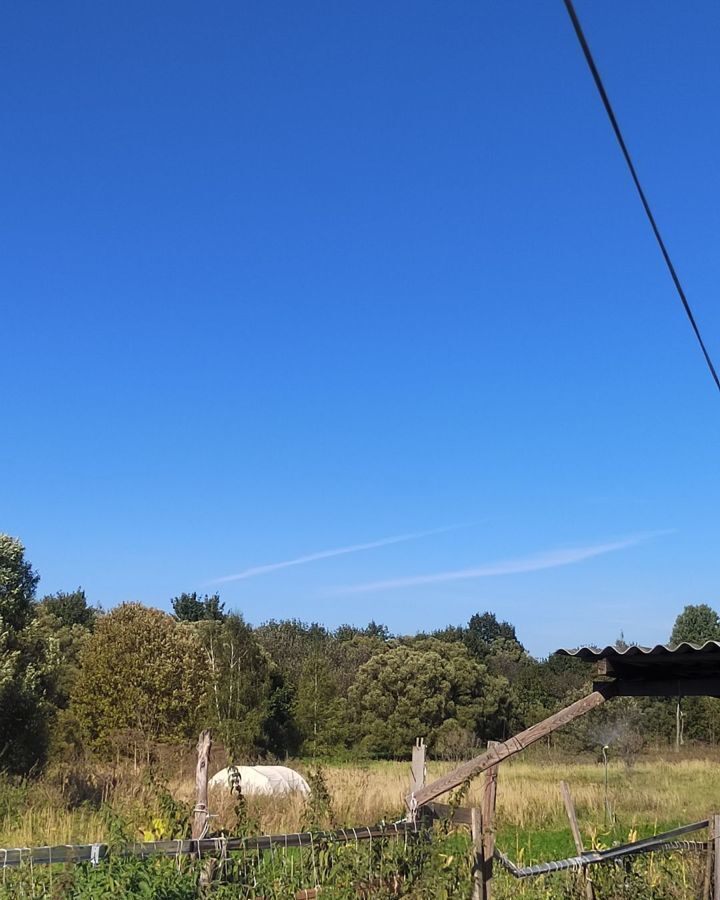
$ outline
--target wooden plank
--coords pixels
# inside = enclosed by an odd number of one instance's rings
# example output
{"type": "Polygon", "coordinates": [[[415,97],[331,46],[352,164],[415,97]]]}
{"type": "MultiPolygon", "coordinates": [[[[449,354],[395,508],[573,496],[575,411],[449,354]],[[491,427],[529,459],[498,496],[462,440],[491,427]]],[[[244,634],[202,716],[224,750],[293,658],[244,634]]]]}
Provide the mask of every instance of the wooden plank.
{"type": "MultiPolygon", "coordinates": [[[[561,790],[565,807],[568,817],[573,838],[578,855],[581,856],[584,852],[584,847],[574,804],[568,783],[565,781],[561,781],[561,790]]],[[[586,869],[584,876],[585,878],[585,890],[586,900],[595,900],[594,887],[586,869]]]]}
{"type": "Polygon", "coordinates": [[[517,753],[556,730],[601,705],[609,697],[614,695],[613,684],[609,683],[601,686],[590,694],[504,742],[499,742],[492,748],[481,755],[459,766],[447,774],[427,785],[415,794],[415,799],[418,805],[422,805],[458,787],[468,780],[517,753]]]}
{"type": "Polygon", "coordinates": [[[457,824],[471,826],[472,822],[471,815],[471,809],[462,807],[456,807],[436,802],[431,802],[425,806],[436,816],[441,819],[450,820],[457,824]]]}
{"type": "Polygon", "coordinates": [[[206,729],[201,732],[197,746],[197,752],[198,756],[196,768],[196,803],[194,811],[192,826],[192,838],[197,839],[202,838],[208,819],[208,783],[210,752],[212,745],[211,732],[206,729]]]}
{"type": "MultiPolygon", "coordinates": [[[[484,786],[482,804],[483,844],[483,859],[485,894],[486,900],[490,900],[492,893],[493,865],[495,845],[495,814],[498,771],[499,766],[495,765],[486,770],[484,778],[484,786]]],[[[497,741],[488,741],[488,751],[496,747],[497,741]]]]}
{"type": "Polygon", "coordinates": [[[483,854],[482,815],[481,810],[477,808],[472,808],[471,813],[471,829],[473,848],[472,886],[471,896],[472,900],[485,900],[485,894],[483,854]]]}

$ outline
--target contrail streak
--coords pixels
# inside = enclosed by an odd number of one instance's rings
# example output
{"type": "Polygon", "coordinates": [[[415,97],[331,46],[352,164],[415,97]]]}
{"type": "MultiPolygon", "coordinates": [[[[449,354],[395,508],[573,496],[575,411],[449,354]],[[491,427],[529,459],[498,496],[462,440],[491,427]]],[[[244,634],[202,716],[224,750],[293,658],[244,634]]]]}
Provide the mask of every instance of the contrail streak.
{"type": "Polygon", "coordinates": [[[453,525],[445,527],[394,536],[379,540],[351,545],[339,548],[321,551],[287,560],[265,565],[251,567],[240,572],[214,579],[208,584],[219,584],[242,580],[266,574],[290,567],[302,565],[320,560],[410,541],[455,530],[467,526],[461,525],[453,525]]]}
{"type": "Polygon", "coordinates": [[[495,576],[516,574],[536,571],[569,565],[591,558],[635,546],[653,537],[668,532],[655,532],[635,535],[622,539],[580,547],[552,550],[514,559],[490,563],[482,566],[431,574],[419,575],[369,582],[338,588],[334,593],[348,594],[363,593],[495,576]]]}

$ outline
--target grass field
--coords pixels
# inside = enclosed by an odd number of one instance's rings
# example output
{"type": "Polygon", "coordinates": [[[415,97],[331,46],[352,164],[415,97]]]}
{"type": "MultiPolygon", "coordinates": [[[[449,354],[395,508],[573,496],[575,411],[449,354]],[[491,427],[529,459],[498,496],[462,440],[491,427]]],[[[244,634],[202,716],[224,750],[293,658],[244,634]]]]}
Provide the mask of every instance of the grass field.
{"type": "MultiPolygon", "coordinates": [[[[631,767],[612,761],[608,774],[609,818],[605,809],[604,767],[593,760],[561,759],[543,752],[501,764],[497,798],[497,845],[512,858],[524,864],[575,855],[559,787],[562,778],[570,784],[586,846],[607,846],[707,817],[720,808],[720,759],[662,756],[640,759],[631,767]]],[[[38,780],[22,783],[0,782],[0,848],[61,843],[83,843],[112,840],[119,823],[130,839],[177,837],[190,818],[195,782],[189,756],[163,780],[131,765],[55,768],[38,780]]],[[[409,762],[324,764],[320,771],[330,801],[308,807],[301,798],[278,800],[248,798],[240,827],[234,800],[223,792],[211,792],[212,831],[225,829],[231,833],[286,833],[314,827],[363,825],[400,818],[409,781],[409,762]]],[[[638,859],[629,868],[602,866],[592,870],[600,898],[679,900],[696,896],[704,862],[696,855],[675,853],[638,859]]],[[[97,897],[104,878],[110,884],[124,884],[125,896],[135,896],[132,879],[145,878],[167,898],[194,896],[193,879],[157,862],[134,868],[130,863],[98,873],[77,873],[80,880],[70,894],[61,893],[38,872],[17,873],[0,891],[0,897],[97,897]],[[34,888],[21,880],[35,878],[34,888]]],[[[422,885],[407,897],[467,897],[470,862],[468,834],[433,839],[431,858],[425,865],[422,885]]],[[[580,875],[569,873],[517,882],[497,867],[494,900],[552,900],[585,895],[580,875]]],[[[335,861],[325,875],[323,897],[346,897],[355,893],[334,892],[330,880],[337,876],[335,861]]],[[[479,804],[482,779],[476,779],[462,805],[479,804]]],[[[428,780],[446,772],[450,764],[429,763],[428,780]]],[[[309,776],[318,768],[299,760],[295,766],[309,776]]],[[[351,855],[340,857],[357,868],[359,858],[351,855]]],[[[266,874],[265,884],[274,884],[274,876],[266,874]]],[[[117,886],[107,896],[119,895],[117,886]]],[[[231,893],[226,896],[257,896],[231,893]]]]}
{"type": "MultiPolygon", "coordinates": [[[[612,818],[606,816],[603,766],[591,761],[560,760],[537,754],[531,759],[510,761],[501,765],[498,786],[497,815],[498,844],[508,853],[534,860],[572,853],[573,848],[559,788],[560,779],[569,781],[586,843],[607,843],[636,831],[640,836],[704,817],[720,809],[720,762],[715,759],[661,757],[642,759],[630,768],[619,762],[610,763],[608,797],[612,818]]],[[[99,802],[105,798],[141,838],[146,831],[162,832],[163,806],[161,794],[145,775],[129,766],[113,770],[95,769],[80,790],[76,778],[62,772],[21,786],[0,785],[0,847],[94,841],[106,839],[109,825],[99,802]]],[[[323,765],[322,772],[331,800],[330,808],[313,811],[319,824],[355,825],[399,818],[409,780],[409,764],[400,762],[371,762],[364,764],[323,765]]],[[[295,832],[306,824],[307,814],[303,800],[251,800],[246,804],[249,823],[261,833],[295,832]]],[[[217,816],[214,827],[232,830],[235,824],[234,801],[220,792],[211,793],[211,809],[217,816]]],[[[192,804],[193,779],[191,768],[166,781],[168,792],[182,804],[192,804]]],[[[463,806],[479,801],[480,778],[473,783],[463,806]]],[[[448,770],[450,764],[428,764],[428,780],[448,770]]],[[[300,760],[296,767],[305,772],[312,767],[300,760]]],[[[182,807],[173,814],[182,817],[182,807]]]]}

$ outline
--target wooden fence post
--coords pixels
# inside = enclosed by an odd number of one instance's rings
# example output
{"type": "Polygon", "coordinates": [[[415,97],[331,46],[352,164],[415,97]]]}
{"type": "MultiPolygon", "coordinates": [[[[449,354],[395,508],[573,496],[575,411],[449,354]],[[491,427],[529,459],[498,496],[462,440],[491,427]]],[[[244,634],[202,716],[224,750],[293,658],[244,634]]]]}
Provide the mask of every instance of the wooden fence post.
{"type": "Polygon", "coordinates": [[[201,732],[197,746],[198,756],[196,770],[196,803],[193,818],[191,835],[193,839],[200,839],[203,835],[208,819],[208,782],[210,753],[212,745],[211,732],[206,729],[201,732]]]}
{"type": "MultiPolygon", "coordinates": [[[[564,803],[577,853],[580,857],[584,851],[584,847],[573,801],[568,783],[562,780],[560,784],[564,803]]],[[[585,889],[586,900],[595,900],[594,888],[587,867],[584,871],[585,889]]]]}
{"type": "MultiPolygon", "coordinates": [[[[196,803],[193,818],[191,835],[193,839],[202,839],[205,835],[209,819],[208,814],[208,784],[210,753],[212,745],[211,732],[206,729],[201,732],[198,740],[197,749],[198,756],[196,768],[196,803]]],[[[217,861],[209,857],[201,868],[199,883],[201,890],[206,888],[212,883],[217,861]]]]}
{"type": "MultiPolygon", "coordinates": [[[[495,845],[495,813],[497,786],[498,766],[496,765],[486,770],[484,778],[484,787],[482,803],[483,853],[483,867],[485,900],[490,900],[492,888],[493,868],[495,845]]],[[[497,741],[488,741],[488,750],[492,750],[496,745],[497,741]]]]}
{"type": "Polygon", "coordinates": [[[406,804],[408,811],[408,820],[414,821],[417,813],[417,806],[414,800],[415,794],[424,787],[426,779],[426,746],[423,738],[417,738],[412,748],[412,754],[410,788],[410,792],[406,798],[406,804]]]}
{"type": "Polygon", "coordinates": [[[471,808],[471,830],[473,849],[472,885],[471,900],[485,900],[484,858],[483,843],[483,832],[482,813],[480,809],[476,808],[471,808]]]}
{"type": "Polygon", "coordinates": [[[714,885],[713,896],[716,900],[720,900],[720,815],[713,815],[713,827],[712,836],[714,864],[714,885]]]}
{"type": "Polygon", "coordinates": [[[411,793],[418,791],[425,785],[426,773],[426,746],[423,738],[417,738],[412,750],[411,779],[411,793]]]}
{"type": "Polygon", "coordinates": [[[714,817],[710,817],[707,846],[703,887],[702,900],[712,900],[712,884],[713,862],[714,855],[713,851],[714,845],[714,817]]]}

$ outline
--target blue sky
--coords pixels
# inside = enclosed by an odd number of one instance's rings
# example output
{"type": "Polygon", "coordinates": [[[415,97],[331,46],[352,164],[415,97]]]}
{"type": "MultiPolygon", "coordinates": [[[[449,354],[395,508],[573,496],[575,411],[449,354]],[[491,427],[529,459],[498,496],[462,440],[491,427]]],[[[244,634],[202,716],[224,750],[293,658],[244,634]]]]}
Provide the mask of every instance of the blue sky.
{"type": "MultiPolygon", "coordinates": [[[[644,643],[666,639],[675,616],[688,602],[720,603],[718,541],[720,405],[636,198],[561,2],[140,3],[7,3],[0,14],[3,204],[1,223],[3,438],[0,442],[0,528],[22,538],[47,592],[81,586],[105,608],[131,598],[169,609],[169,598],[182,590],[214,590],[255,624],[273,616],[363,624],[373,617],[402,632],[461,622],[487,608],[512,621],[532,652],[624,636],[644,643]]],[[[579,0],[577,7],[622,126],[712,355],[720,360],[720,224],[718,4],[579,0]]]]}

